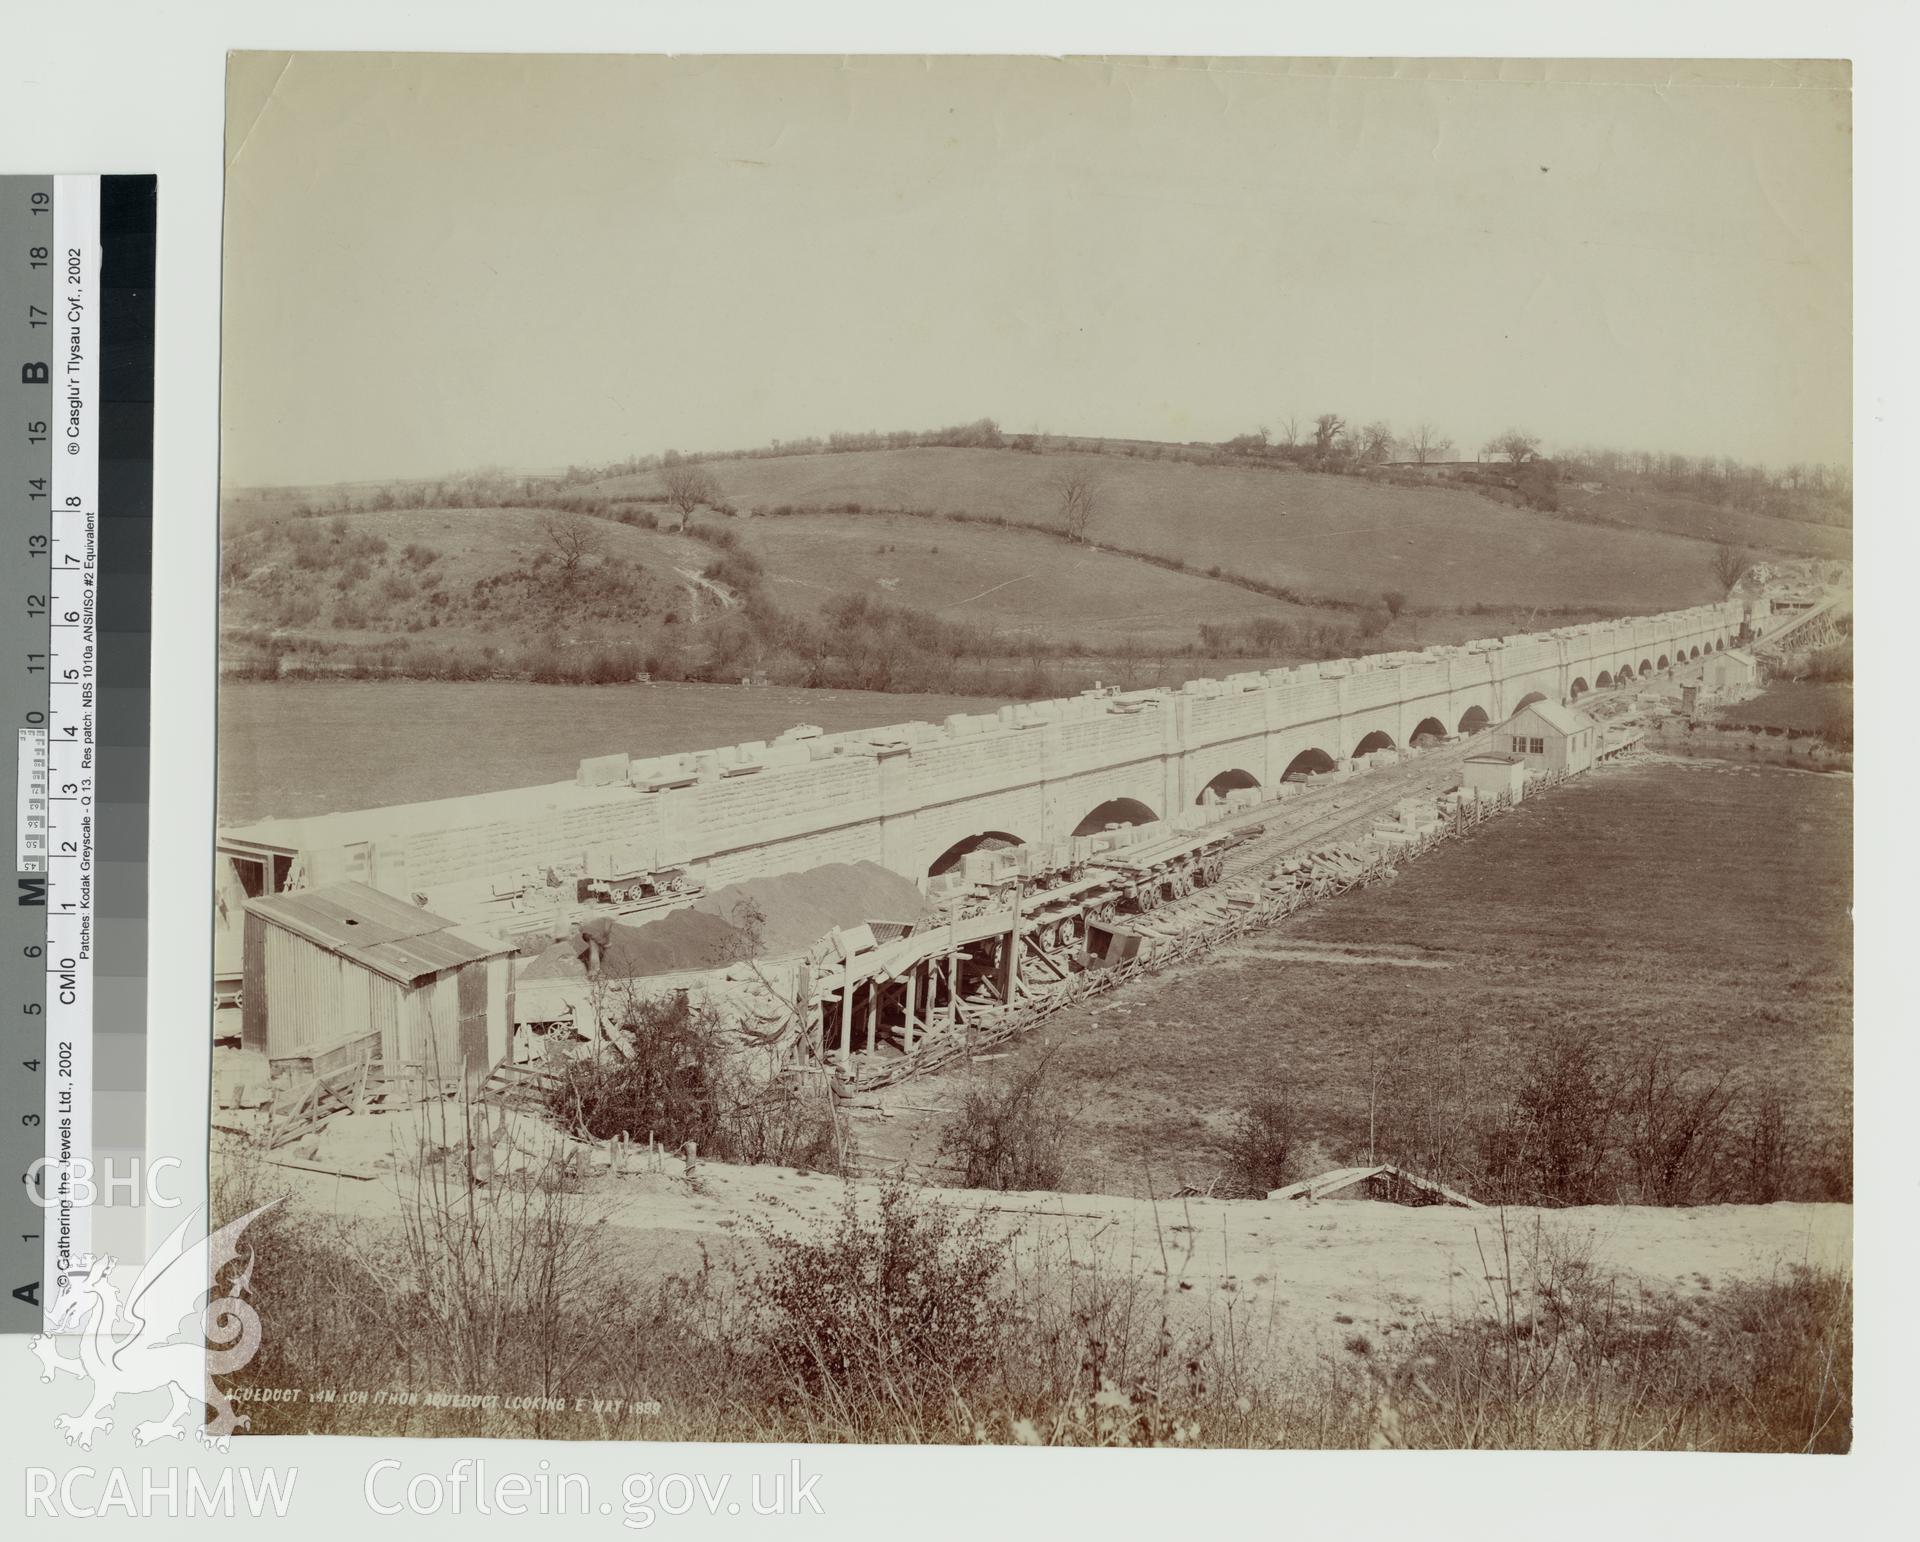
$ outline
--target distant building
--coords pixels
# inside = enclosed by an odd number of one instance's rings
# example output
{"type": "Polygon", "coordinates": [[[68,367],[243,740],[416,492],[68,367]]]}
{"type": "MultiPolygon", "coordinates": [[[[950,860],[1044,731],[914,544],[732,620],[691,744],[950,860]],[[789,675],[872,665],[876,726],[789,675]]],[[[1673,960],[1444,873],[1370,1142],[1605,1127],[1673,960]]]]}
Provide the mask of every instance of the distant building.
{"type": "Polygon", "coordinates": [[[1483,753],[1468,757],[1463,766],[1463,787],[1478,794],[1522,796],[1528,771],[1525,759],[1522,755],[1499,753],[1483,753]]]}
{"type": "Polygon", "coordinates": [[[1758,684],[1759,667],[1754,657],[1743,650],[1735,649],[1714,654],[1702,660],[1705,682],[1710,689],[1719,692],[1748,688],[1758,684]]]}
{"type": "Polygon", "coordinates": [[[1521,708],[1495,732],[1495,746],[1523,759],[1529,769],[1553,772],[1579,772],[1591,767],[1598,746],[1599,732],[1596,722],[1580,710],[1541,699],[1521,708]]]}

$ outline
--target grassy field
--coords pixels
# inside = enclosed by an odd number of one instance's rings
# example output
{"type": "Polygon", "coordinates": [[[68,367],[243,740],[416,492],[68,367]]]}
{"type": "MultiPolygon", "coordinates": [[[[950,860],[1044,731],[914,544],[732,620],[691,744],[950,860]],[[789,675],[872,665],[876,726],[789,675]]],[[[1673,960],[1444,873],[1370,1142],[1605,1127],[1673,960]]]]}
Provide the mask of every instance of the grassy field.
{"type": "Polygon", "coordinates": [[[1570,518],[1594,520],[1734,544],[1758,552],[1851,559],[1851,531],[1847,528],[1726,508],[1676,494],[1607,485],[1590,492],[1575,484],[1560,489],[1560,514],[1570,518]]]}
{"type": "Polygon", "coordinates": [[[1722,721],[1798,730],[1822,731],[1838,718],[1851,723],[1853,706],[1851,682],[1781,680],[1771,683],[1755,698],[1717,709],[1715,716],[1722,721]]]}
{"type": "Polygon", "coordinates": [[[590,482],[517,477],[365,489],[237,489],[223,500],[222,625],[226,667],[242,674],[612,683],[646,678],[1008,696],[1062,695],[1100,679],[1131,688],[1256,667],[1463,641],[1569,622],[1672,609],[1715,598],[1714,541],[1735,539],[1756,555],[1848,549],[1846,530],[1727,512],[1665,495],[1567,487],[1560,515],[1465,489],[1204,458],[1148,445],[1102,453],[1085,446],[1046,451],[929,447],[715,461],[700,468],[713,487],[690,519],[666,503],[664,473],[646,470],[590,482]],[[1077,475],[1098,489],[1086,540],[1066,540],[1059,483],[1077,475]],[[586,554],[568,561],[560,544],[567,524],[588,525],[586,554]]]}
{"type": "Polygon", "coordinates": [[[219,818],[224,825],[468,794],[570,779],[581,758],[624,750],[635,755],[667,754],[771,737],[799,723],[813,723],[830,732],[984,710],[979,699],[878,693],[662,683],[557,689],[521,683],[303,681],[286,683],[223,681],[219,697],[219,818]]]}
{"type": "MultiPolygon", "coordinates": [[[[1077,1111],[1069,1187],[1133,1194],[1217,1183],[1226,1169],[1234,1113],[1264,1088],[1290,1087],[1303,1143],[1292,1164],[1301,1176],[1367,1157],[1371,1110],[1377,1151],[1472,1181],[1471,1126],[1508,1098],[1521,1067],[1551,1033],[1591,1033],[1616,1065],[1659,1045],[1702,1075],[1730,1074],[1745,1090],[1786,1089],[1806,1171],[1845,1161],[1851,1082],[1850,783],[1704,762],[1602,769],[1406,868],[1395,881],[1319,906],[1209,962],[1059,1017],[1017,1053],[1028,1058],[1056,1045],[1054,1098],[1077,1111]]],[[[958,1074],[914,1091],[918,1104],[959,1104],[958,1074]]]]}
{"type": "Polygon", "coordinates": [[[772,595],[783,607],[812,609],[833,596],[864,592],[949,620],[967,620],[1013,638],[1067,639],[1090,653],[1134,646],[1156,652],[1181,651],[1195,643],[1197,619],[1228,623],[1266,617],[1307,625],[1327,620],[1325,611],[1278,602],[1196,573],[1175,572],[1127,557],[1071,545],[1037,531],[886,515],[823,514],[774,519],[750,519],[733,527],[766,569],[772,595]]]}
{"type": "MultiPolygon", "coordinates": [[[[1387,589],[1403,590],[1417,609],[1453,608],[1473,605],[1594,606],[1625,612],[1681,607],[1717,596],[1709,564],[1710,538],[1690,538],[1657,528],[1621,530],[1504,506],[1461,489],[1399,487],[1348,476],[1064,452],[1036,455],[1010,450],[924,448],[718,462],[709,467],[728,501],[740,509],[843,505],[981,514],[1041,525],[1058,524],[1056,479],[1078,470],[1101,483],[1101,508],[1090,532],[1093,540],[1177,558],[1202,571],[1214,566],[1311,595],[1370,601],[1387,589]]],[[[1846,534],[1774,520],[1776,539],[1844,555],[1846,534]]],[[[632,497],[659,491],[656,474],[643,473],[596,484],[601,493],[632,497]]]]}

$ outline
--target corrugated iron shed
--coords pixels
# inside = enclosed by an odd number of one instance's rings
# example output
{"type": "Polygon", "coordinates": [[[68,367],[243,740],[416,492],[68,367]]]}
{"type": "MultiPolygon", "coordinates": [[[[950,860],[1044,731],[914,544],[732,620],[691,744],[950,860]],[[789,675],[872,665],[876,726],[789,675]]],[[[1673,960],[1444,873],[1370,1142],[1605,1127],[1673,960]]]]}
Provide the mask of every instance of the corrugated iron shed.
{"type": "Polygon", "coordinates": [[[403,985],[444,970],[514,951],[511,947],[436,914],[353,881],[248,901],[246,910],[403,985]]]}

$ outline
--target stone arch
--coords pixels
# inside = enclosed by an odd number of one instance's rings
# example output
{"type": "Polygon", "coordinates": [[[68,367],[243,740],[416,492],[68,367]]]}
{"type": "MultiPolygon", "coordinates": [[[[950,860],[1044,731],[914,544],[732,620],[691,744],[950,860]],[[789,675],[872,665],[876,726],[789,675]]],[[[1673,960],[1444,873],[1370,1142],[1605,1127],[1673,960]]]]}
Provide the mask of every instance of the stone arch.
{"type": "Polygon", "coordinates": [[[1473,734],[1487,729],[1491,724],[1491,720],[1486,710],[1477,704],[1468,707],[1460,719],[1457,731],[1462,734],[1473,734]]]}
{"type": "Polygon", "coordinates": [[[1514,709],[1515,714],[1536,703],[1548,700],[1543,692],[1534,691],[1524,695],[1516,705],[1514,709]]]}
{"type": "Polygon", "coordinates": [[[1076,837],[1100,833],[1112,825],[1140,825],[1154,822],[1159,817],[1148,805],[1135,798],[1120,797],[1107,800],[1088,812],[1072,832],[1076,837]]]}
{"type": "Polygon", "coordinates": [[[1317,775],[1334,770],[1336,763],[1330,754],[1316,747],[1311,747],[1298,753],[1288,765],[1282,779],[1288,781],[1311,775],[1317,775]]]}
{"type": "Polygon", "coordinates": [[[1658,656],[1656,664],[1656,669],[1664,671],[1670,667],[1670,659],[1667,654],[1663,653],[1658,656]]]}
{"type": "Polygon", "coordinates": [[[975,851],[989,851],[1010,849],[1027,844],[1020,837],[1005,831],[994,830],[975,833],[953,843],[930,862],[926,871],[929,877],[939,876],[961,865],[967,855],[975,851]]]}
{"type": "Polygon", "coordinates": [[[1222,799],[1228,792],[1260,787],[1258,779],[1242,768],[1230,768],[1220,772],[1212,778],[1195,798],[1195,804],[1205,803],[1207,792],[1211,792],[1222,799]]]}
{"type": "Polygon", "coordinates": [[[1652,674],[1654,667],[1652,661],[1648,659],[1643,658],[1639,667],[1639,674],[1643,677],[1652,674]]]}
{"type": "Polygon", "coordinates": [[[1423,740],[1443,740],[1449,735],[1440,719],[1429,717],[1421,721],[1414,729],[1409,742],[1418,748],[1423,740]]]}
{"type": "Polygon", "coordinates": [[[1575,677],[1570,684],[1570,699],[1575,699],[1588,692],[1591,688],[1584,677],[1575,677]]]}
{"type": "Polygon", "coordinates": [[[1368,733],[1360,740],[1353,753],[1354,758],[1380,750],[1394,749],[1396,746],[1391,736],[1382,730],[1375,730],[1368,733]]]}
{"type": "Polygon", "coordinates": [[[1701,649],[1697,644],[1690,648],[1689,659],[1695,659],[1699,658],[1701,654],[1701,649]]]}
{"type": "Polygon", "coordinates": [[[1602,670],[1596,675],[1595,689],[1608,689],[1615,683],[1612,676],[1608,670],[1602,670]]]}

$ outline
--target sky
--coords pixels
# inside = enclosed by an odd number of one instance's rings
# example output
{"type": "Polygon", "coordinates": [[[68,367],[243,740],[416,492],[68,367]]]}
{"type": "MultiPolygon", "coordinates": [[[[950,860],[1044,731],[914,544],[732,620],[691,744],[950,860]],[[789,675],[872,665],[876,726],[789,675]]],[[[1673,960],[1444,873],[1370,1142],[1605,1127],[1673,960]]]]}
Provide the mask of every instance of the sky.
{"type": "Polygon", "coordinates": [[[787,58],[240,54],[230,64],[223,314],[222,482],[231,486],[431,476],[492,465],[524,470],[993,416],[1006,431],[1210,441],[1335,410],[1352,421],[1433,422],[1468,453],[1508,426],[1538,433],[1552,450],[1594,444],[1785,463],[1851,461],[1851,125],[1846,65],[1757,63],[787,58]]]}

